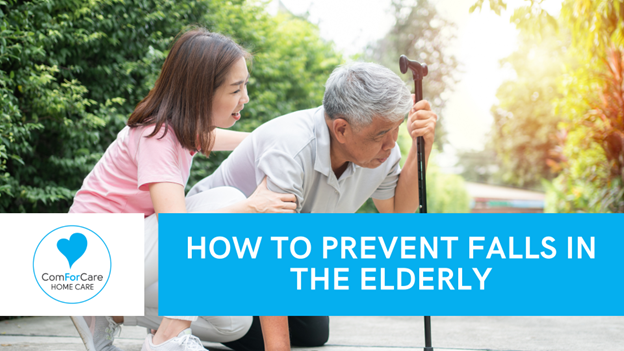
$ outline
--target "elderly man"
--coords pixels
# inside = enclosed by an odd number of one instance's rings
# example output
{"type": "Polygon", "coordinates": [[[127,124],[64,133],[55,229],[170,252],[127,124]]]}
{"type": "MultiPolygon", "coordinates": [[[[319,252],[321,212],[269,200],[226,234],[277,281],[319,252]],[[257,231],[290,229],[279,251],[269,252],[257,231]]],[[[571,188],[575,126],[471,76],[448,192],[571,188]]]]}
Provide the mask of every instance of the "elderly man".
{"type": "MultiPolygon", "coordinates": [[[[186,200],[195,199],[207,190],[227,186],[237,188],[247,196],[251,195],[261,181],[267,176],[269,190],[296,195],[298,213],[354,213],[369,197],[381,213],[414,213],[418,207],[418,192],[416,138],[423,135],[425,139],[425,160],[429,157],[432,148],[437,117],[425,100],[413,105],[412,96],[403,81],[389,69],[370,63],[357,63],[337,68],[328,79],[322,107],[292,113],[265,123],[246,138],[212,175],[195,185],[189,193],[186,200]],[[396,143],[400,126],[408,113],[407,129],[413,139],[403,170],[399,165],[401,153],[396,143]]],[[[237,350],[261,350],[265,345],[270,351],[290,349],[289,334],[293,345],[316,346],[324,344],[328,337],[328,317],[256,317],[248,333],[240,340],[225,344],[237,350]]]]}

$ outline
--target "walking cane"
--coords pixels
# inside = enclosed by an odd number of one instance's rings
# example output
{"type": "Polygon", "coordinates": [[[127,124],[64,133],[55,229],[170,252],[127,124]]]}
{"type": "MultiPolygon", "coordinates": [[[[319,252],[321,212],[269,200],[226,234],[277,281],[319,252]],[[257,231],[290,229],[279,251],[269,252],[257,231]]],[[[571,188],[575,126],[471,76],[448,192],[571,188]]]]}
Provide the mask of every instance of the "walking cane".
{"type": "MultiPolygon", "coordinates": [[[[405,55],[401,55],[399,60],[400,70],[403,74],[407,73],[408,68],[412,71],[415,88],[415,102],[421,101],[423,98],[422,85],[422,80],[428,73],[428,69],[426,64],[422,64],[416,61],[409,60],[405,55]]],[[[426,180],[425,157],[424,153],[425,145],[423,136],[419,136],[417,139],[417,157],[418,165],[417,170],[419,197],[419,205],[420,213],[427,213],[426,192],[426,180]]],[[[430,316],[424,316],[425,340],[425,346],[424,351],[433,351],[431,339],[431,320],[430,316]]]]}

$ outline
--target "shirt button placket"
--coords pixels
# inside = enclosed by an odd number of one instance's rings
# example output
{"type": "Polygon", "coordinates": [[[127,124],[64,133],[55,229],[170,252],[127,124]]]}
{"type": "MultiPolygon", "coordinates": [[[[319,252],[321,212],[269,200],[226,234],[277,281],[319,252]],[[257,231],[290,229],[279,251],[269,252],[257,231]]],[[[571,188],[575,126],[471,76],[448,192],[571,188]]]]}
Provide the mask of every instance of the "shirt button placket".
{"type": "Polygon", "coordinates": [[[336,212],[336,208],[340,197],[340,194],[338,190],[334,190],[335,195],[335,199],[332,211],[333,212],[335,213],[336,212]]]}

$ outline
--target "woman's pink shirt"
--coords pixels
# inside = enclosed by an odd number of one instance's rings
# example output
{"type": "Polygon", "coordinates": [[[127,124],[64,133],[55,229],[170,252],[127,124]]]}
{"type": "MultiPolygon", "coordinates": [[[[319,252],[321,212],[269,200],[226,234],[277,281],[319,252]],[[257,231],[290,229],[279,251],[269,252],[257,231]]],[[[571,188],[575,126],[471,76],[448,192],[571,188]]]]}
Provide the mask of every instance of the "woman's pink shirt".
{"type": "Polygon", "coordinates": [[[116,140],[109,146],[104,155],[85,179],[81,188],[76,195],[69,213],[143,213],[145,217],[155,214],[149,191],[149,183],[174,183],[186,186],[189,176],[194,153],[182,147],[171,127],[163,138],[164,132],[167,128],[163,125],[157,135],[147,138],[153,131],[155,126],[149,126],[132,128],[126,127],[119,133],[116,140]]]}

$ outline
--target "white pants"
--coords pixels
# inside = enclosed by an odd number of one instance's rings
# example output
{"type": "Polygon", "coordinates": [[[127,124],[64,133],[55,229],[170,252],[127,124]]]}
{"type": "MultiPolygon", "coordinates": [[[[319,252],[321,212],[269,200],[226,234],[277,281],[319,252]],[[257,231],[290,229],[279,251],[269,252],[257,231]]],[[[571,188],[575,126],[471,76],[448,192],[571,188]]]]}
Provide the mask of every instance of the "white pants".
{"type": "MultiPolygon", "coordinates": [[[[145,317],[134,317],[130,316],[124,317],[124,325],[136,325],[154,329],[158,328],[163,317],[158,317],[158,222],[155,214],[145,219],[145,317]]],[[[191,327],[194,335],[204,341],[221,342],[228,342],[240,339],[246,334],[252,323],[252,316],[218,317],[167,317],[174,319],[188,320],[192,321],[191,327]]],[[[245,195],[237,189],[230,187],[221,187],[208,190],[186,198],[186,206],[187,212],[206,212],[216,210],[230,205],[245,199],[245,195]]]]}

